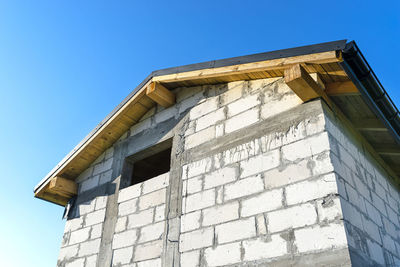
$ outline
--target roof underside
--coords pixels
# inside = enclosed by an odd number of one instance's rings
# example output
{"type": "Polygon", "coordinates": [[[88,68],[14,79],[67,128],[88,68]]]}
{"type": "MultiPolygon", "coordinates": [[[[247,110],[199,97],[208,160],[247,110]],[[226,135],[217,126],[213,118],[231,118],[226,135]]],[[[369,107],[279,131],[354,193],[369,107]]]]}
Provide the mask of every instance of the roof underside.
{"type": "Polygon", "coordinates": [[[345,82],[354,83],[361,94],[333,94],[329,95],[333,102],[341,109],[344,114],[358,129],[363,137],[368,141],[390,170],[393,176],[399,176],[400,172],[400,146],[399,137],[400,131],[395,127],[399,120],[397,109],[393,106],[394,113],[397,118],[388,121],[385,114],[381,112],[382,107],[374,107],[374,99],[367,98],[372,94],[368,84],[360,84],[355,70],[356,66],[351,66],[350,58],[346,52],[350,50],[346,40],[320,44],[246,56],[208,62],[166,69],[153,72],[83,140],[34,188],[35,196],[64,206],[70,197],[58,194],[49,190],[49,182],[55,177],[62,177],[73,181],[82,172],[100,155],[116,141],[150,109],[156,104],[146,93],[147,86],[154,81],[169,89],[208,84],[216,84],[242,80],[250,80],[284,76],[284,70],[296,64],[300,64],[309,73],[318,73],[323,83],[333,85],[345,82]],[[360,125],[359,121],[367,122],[372,126],[360,125]]]}

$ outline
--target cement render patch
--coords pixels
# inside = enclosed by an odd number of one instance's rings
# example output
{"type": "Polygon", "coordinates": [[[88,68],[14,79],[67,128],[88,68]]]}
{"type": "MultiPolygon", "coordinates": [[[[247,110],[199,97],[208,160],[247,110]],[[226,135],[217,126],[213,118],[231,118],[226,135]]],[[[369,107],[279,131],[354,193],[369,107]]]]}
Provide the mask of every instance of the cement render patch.
{"type": "Polygon", "coordinates": [[[255,139],[272,134],[281,133],[284,135],[291,130],[289,129],[307,119],[311,119],[318,116],[319,114],[323,113],[322,103],[319,101],[314,101],[295,107],[289,111],[280,114],[267,120],[263,121],[246,128],[230,134],[226,134],[222,137],[214,139],[206,143],[192,149],[185,151],[183,156],[184,160],[184,164],[205,158],[214,154],[225,151],[231,148],[236,147],[244,143],[250,142],[255,139]]]}

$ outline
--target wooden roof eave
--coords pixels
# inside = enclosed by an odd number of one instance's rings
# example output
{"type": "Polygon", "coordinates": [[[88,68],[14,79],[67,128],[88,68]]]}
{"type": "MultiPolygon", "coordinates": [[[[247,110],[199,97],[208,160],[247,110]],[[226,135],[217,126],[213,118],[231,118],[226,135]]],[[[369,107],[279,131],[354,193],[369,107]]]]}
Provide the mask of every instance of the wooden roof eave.
{"type": "MultiPolygon", "coordinates": [[[[223,82],[232,80],[240,76],[262,71],[275,70],[277,74],[288,68],[297,64],[301,64],[305,67],[320,64],[337,63],[342,61],[341,50],[323,51],[322,52],[268,60],[242,64],[197,70],[161,75],[152,75],[143,82],[128,99],[124,100],[122,105],[119,105],[117,110],[107,117],[107,120],[96,128],[93,132],[84,142],[80,144],[47,175],[35,188],[34,193],[36,197],[61,205],[65,205],[68,199],[63,195],[58,195],[53,191],[49,191],[49,184],[51,180],[57,177],[73,180],[82,172],[100,155],[109,147],[127,130],[139,120],[142,115],[150,108],[149,103],[154,102],[161,101],[157,98],[151,99],[151,92],[147,93],[146,91],[150,84],[156,83],[161,85],[165,88],[171,88],[171,84],[175,86],[181,82],[194,81],[198,84],[207,84],[209,79],[217,79],[223,82]],[[142,109],[136,115],[134,105],[140,105],[142,109]],[[141,105],[141,101],[146,102],[146,105],[141,105]],[[133,117],[127,115],[128,110],[130,113],[133,117]],[[145,110],[142,106],[146,106],[145,110]]],[[[164,100],[172,97],[164,90],[163,94],[158,97],[164,100]]]]}

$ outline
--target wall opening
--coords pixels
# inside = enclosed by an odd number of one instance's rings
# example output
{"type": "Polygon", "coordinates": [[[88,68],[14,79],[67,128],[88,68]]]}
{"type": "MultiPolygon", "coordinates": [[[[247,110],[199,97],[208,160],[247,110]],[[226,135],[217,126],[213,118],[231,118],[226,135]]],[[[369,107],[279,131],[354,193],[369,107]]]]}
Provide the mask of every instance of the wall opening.
{"type": "Polygon", "coordinates": [[[133,168],[131,182],[132,186],[134,184],[140,183],[164,173],[169,172],[170,168],[171,156],[171,146],[169,148],[152,155],[140,160],[133,162],[133,168]]]}
{"type": "Polygon", "coordinates": [[[123,167],[122,171],[122,175],[120,189],[136,184],[140,183],[157,176],[166,173],[170,171],[171,160],[172,144],[172,137],[170,139],[163,141],[136,153],[125,158],[123,167]]]}

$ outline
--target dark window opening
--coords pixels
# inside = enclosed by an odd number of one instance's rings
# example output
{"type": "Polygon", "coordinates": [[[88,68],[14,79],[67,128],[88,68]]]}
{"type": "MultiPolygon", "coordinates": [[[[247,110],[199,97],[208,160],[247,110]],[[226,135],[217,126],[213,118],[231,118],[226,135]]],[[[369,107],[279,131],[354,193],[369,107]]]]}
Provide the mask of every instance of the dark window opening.
{"type": "Polygon", "coordinates": [[[169,147],[147,157],[133,162],[133,168],[131,182],[132,186],[134,184],[140,183],[164,173],[168,172],[170,170],[171,154],[171,145],[169,147]]]}

